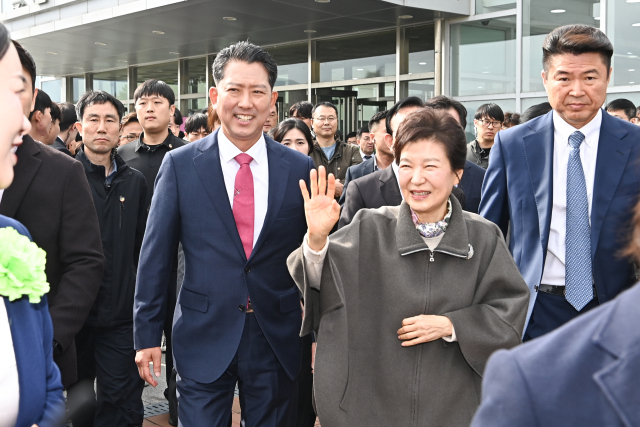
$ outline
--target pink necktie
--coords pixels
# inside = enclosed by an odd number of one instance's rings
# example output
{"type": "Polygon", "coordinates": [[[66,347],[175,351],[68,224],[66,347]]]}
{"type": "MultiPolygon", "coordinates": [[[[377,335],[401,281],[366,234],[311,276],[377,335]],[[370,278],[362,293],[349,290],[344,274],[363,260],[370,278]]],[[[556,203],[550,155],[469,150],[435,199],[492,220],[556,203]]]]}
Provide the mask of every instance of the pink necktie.
{"type": "Polygon", "coordinates": [[[254,203],[254,191],[253,178],[250,166],[251,161],[253,160],[251,156],[245,153],[241,153],[234,158],[241,165],[236,175],[234,188],[233,209],[233,213],[239,235],[240,236],[247,259],[249,259],[253,248],[254,228],[254,218],[255,214],[254,203]]]}

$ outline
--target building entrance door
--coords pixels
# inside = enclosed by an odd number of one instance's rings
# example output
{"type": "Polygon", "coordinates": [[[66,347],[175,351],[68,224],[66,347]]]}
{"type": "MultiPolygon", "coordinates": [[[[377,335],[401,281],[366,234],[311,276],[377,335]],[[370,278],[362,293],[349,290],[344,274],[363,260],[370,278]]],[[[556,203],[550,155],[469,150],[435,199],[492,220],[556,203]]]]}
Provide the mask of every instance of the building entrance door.
{"type": "Polygon", "coordinates": [[[343,141],[345,135],[357,129],[358,118],[357,95],[357,91],[347,90],[340,88],[319,88],[314,91],[313,103],[316,104],[320,102],[330,102],[335,105],[338,111],[338,130],[341,132],[343,141]]]}

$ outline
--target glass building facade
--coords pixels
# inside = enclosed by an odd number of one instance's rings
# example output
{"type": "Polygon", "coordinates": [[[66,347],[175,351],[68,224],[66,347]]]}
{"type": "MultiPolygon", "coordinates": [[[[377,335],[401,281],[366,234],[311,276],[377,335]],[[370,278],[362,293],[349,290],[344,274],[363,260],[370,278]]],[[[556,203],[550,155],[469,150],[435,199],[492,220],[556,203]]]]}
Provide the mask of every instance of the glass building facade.
{"type": "MultiPolygon", "coordinates": [[[[442,93],[462,101],[469,111],[467,133],[472,134],[472,116],[478,106],[487,102],[495,102],[505,110],[522,112],[532,105],[547,101],[541,77],[542,41],[551,30],[562,25],[580,23],[598,27],[606,33],[614,45],[615,51],[608,100],[625,97],[640,105],[640,0],[567,0],[561,3],[551,0],[473,0],[471,16],[455,19],[413,23],[364,33],[356,33],[327,38],[314,38],[312,33],[308,40],[265,47],[279,64],[276,86],[280,119],[287,118],[289,107],[299,101],[331,101],[338,107],[341,130],[346,134],[365,124],[375,112],[389,108],[396,101],[407,96],[417,96],[426,99],[442,93]]],[[[146,79],[155,78],[165,80],[176,92],[176,103],[185,117],[208,107],[208,88],[214,84],[210,69],[215,56],[213,52],[205,56],[181,58],[168,62],[149,64],[122,64],[122,68],[40,79],[40,86],[56,100],[76,101],[83,91],[90,88],[107,90],[132,109],[135,87],[146,79]]]]}

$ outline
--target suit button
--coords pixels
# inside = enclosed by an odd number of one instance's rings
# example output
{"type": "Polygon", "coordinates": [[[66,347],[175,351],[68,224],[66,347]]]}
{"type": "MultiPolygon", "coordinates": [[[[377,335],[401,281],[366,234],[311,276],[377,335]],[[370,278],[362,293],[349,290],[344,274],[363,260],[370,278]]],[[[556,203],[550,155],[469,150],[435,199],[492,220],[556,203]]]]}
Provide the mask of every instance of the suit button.
{"type": "Polygon", "coordinates": [[[251,268],[247,266],[247,267],[244,268],[244,272],[248,274],[249,272],[250,274],[251,268]]]}
{"type": "Polygon", "coordinates": [[[244,312],[245,310],[245,305],[241,304],[238,307],[241,312],[244,312]]]}

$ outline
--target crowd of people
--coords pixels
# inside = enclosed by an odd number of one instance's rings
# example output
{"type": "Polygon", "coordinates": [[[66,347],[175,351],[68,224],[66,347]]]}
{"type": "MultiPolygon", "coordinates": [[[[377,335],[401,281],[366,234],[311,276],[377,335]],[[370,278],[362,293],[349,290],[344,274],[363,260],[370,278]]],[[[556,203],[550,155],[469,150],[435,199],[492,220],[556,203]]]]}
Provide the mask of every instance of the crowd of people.
{"type": "Polygon", "coordinates": [[[244,426],[312,427],[318,417],[323,426],[628,426],[639,422],[640,336],[640,285],[634,286],[640,255],[640,113],[631,101],[620,98],[605,104],[614,46],[600,30],[580,24],[555,28],[543,42],[542,77],[549,100],[518,114],[493,103],[482,104],[473,115],[474,140],[467,142],[467,110],[462,103],[446,96],[404,98],[342,139],[337,106],[329,102],[293,104],[282,122],[274,89],[278,66],[264,49],[244,41],[221,50],[214,62],[209,108],[185,118],[175,106],[175,92],[164,81],[149,79],[135,89],[133,112],[107,91],[89,90],[75,103],[58,104],[35,86],[36,62],[0,23],[0,78],[2,130],[0,134],[0,296],[0,426],[142,426],[144,413],[142,397],[145,382],[156,388],[160,375],[166,376],[171,425],[230,427],[234,391],[238,388],[244,426]],[[166,364],[161,364],[163,338],[166,342],[166,364]]]}

